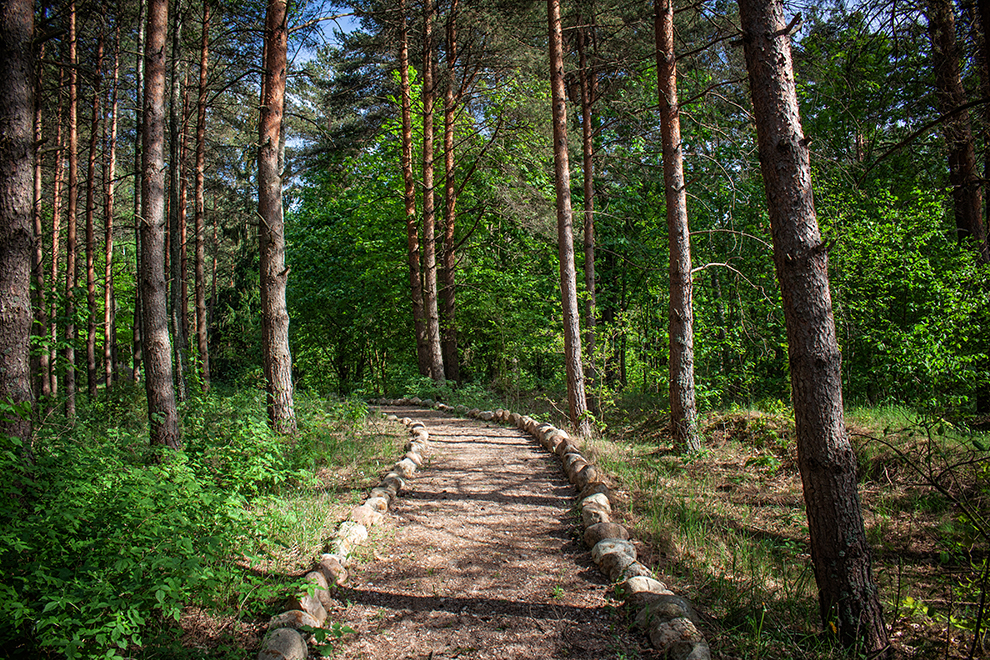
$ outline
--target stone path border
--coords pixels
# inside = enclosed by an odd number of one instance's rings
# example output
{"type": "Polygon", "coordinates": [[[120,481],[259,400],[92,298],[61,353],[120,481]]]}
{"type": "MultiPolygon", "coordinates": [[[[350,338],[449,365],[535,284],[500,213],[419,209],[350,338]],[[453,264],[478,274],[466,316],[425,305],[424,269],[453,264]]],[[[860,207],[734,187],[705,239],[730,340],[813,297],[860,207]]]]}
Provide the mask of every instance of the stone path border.
{"type": "MultiPolygon", "coordinates": [[[[423,407],[463,415],[483,421],[510,425],[526,432],[546,449],[559,457],[568,480],[580,490],[578,501],[584,533],[583,539],[600,571],[616,584],[615,592],[635,614],[635,625],[644,631],[655,648],[672,660],[711,660],[709,645],[696,626],[700,621],[689,602],[673,593],[664,583],[656,579],[648,567],[639,562],[627,528],[611,520],[610,488],[596,467],[582,455],[575,441],[566,431],[504,409],[490,411],[413,398],[383,399],[371,402],[378,405],[423,407]]],[[[330,584],[342,584],[346,579],[346,567],[352,548],[367,540],[367,529],[381,520],[390,503],[422,463],[422,452],[428,448],[429,434],[424,423],[390,415],[389,419],[405,423],[411,435],[406,454],[383,479],[363,504],[353,509],[349,520],[342,523],[328,545],[330,552],[322,554],[319,568],[306,575],[306,580],[314,584],[314,588],[289,602],[289,610],[272,619],[257,660],[305,660],[307,653],[306,637],[298,630],[302,626],[320,627],[326,619],[330,584]]]]}
{"type": "Polygon", "coordinates": [[[331,603],[330,586],[346,583],[347,569],[353,550],[367,540],[369,527],[377,525],[383,518],[391,502],[423,463],[423,455],[429,447],[429,434],[422,422],[404,418],[400,420],[393,415],[391,419],[402,422],[409,430],[410,438],[405,447],[406,453],[392,468],[362,504],[353,508],[347,521],[342,522],[326,545],[317,568],[306,574],[305,580],[313,585],[287,602],[287,610],[271,619],[257,660],[306,660],[308,653],[308,643],[312,641],[312,635],[304,632],[303,627],[320,628],[327,619],[331,603]]]}

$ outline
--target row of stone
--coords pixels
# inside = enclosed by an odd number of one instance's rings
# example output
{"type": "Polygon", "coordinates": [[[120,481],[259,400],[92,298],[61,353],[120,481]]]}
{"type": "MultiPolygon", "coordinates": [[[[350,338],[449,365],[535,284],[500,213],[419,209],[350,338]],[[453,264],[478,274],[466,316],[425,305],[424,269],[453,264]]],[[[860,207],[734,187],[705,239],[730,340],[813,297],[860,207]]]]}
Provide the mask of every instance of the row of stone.
{"type": "Polygon", "coordinates": [[[421,406],[464,415],[484,421],[511,425],[530,434],[546,449],[559,457],[566,476],[580,491],[579,504],[585,543],[591,550],[592,561],[615,583],[616,594],[636,612],[635,622],[648,636],[653,645],[671,660],[710,660],[710,648],[696,625],[699,621],[689,602],[676,595],[662,582],[654,578],[650,569],[637,560],[637,552],[625,527],[612,521],[610,490],[602,475],[581,453],[575,441],[566,431],[504,409],[488,410],[449,405],[414,398],[381,400],[372,403],[395,406],[421,406]]]}
{"type": "Polygon", "coordinates": [[[355,548],[368,540],[368,529],[381,521],[391,502],[423,463],[423,454],[429,446],[429,435],[423,423],[406,417],[401,420],[391,414],[390,419],[403,422],[409,430],[410,438],[405,447],[406,453],[371,492],[365,502],[351,510],[348,520],[341,523],[327,545],[317,568],[306,574],[305,579],[309,584],[305,590],[288,602],[286,611],[272,618],[257,660],[306,660],[308,652],[307,641],[312,641],[312,636],[305,628],[317,629],[323,626],[331,606],[330,585],[343,584],[347,578],[346,567],[355,548]]]}

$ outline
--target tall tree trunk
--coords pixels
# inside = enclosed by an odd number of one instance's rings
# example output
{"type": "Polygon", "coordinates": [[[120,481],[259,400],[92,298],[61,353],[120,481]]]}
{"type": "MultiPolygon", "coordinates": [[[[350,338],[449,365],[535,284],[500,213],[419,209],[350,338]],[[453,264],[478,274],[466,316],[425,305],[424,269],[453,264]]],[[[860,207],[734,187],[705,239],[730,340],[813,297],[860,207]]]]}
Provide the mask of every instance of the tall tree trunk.
{"type": "MultiPolygon", "coordinates": [[[[45,295],[46,283],[44,271],[44,253],[42,207],[43,186],[41,149],[43,138],[41,90],[41,67],[40,62],[44,56],[44,43],[39,48],[38,57],[39,63],[34,73],[34,109],[33,132],[34,136],[33,209],[33,229],[32,274],[34,285],[32,292],[33,335],[38,339],[39,345],[43,345],[48,333],[48,319],[45,295]]],[[[40,350],[33,353],[31,369],[36,381],[35,392],[47,400],[51,393],[49,350],[40,350]]]]}
{"type": "MultiPolygon", "coordinates": [[[[597,315],[596,299],[595,228],[594,203],[594,134],[592,110],[596,90],[595,73],[588,65],[586,38],[586,29],[583,25],[577,29],[577,44],[579,56],[579,76],[582,122],[583,190],[584,220],[584,279],[586,291],[585,304],[585,333],[584,348],[586,356],[588,382],[593,391],[597,383],[598,373],[595,360],[597,315]]],[[[593,412],[598,413],[598,407],[595,397],[591,396],[588,401],[593,412]]]]}
{"type": "Polygon", "coordinates": [[[104,372],[106,388],[108,392],[114,380],[116,345],[114,310],[114,283],[113,268],[115,181],[116,169],[116,154],[118,119],[118,92],[120,47],[118,27],[116,37],[113,70],[113,85],[109,102],[110,106],[110,125],[107,138],[109,154],[105,162],[105,178],[106,184],[104,218],[104,333],[104,372]]]}
{"type": "Polygon", "coordinates": [[[62,130],[64,117],[63,113],[65,106],[62,91],[65,86],[66,67],[62,66],[60,71],[59,94],[56,124],[56,146],[53,188],[51,256],[49,296],[50,300],[49,317],[51,321],[49,329],[49,355],[51,394],[53,401],[58,393],[58,325],[56,321],[58,314],[59,265],[62,203],[62,191],[65,166],[65,150],[64,135],[62,130]]]}
{"type": "Polygon", "coordinates": [[[550,77],[552,97],[552,107],[559,262],[562,300],[565,359],[570,420],[582,436],[589,436],[592,429],[588,418],[582,360],[579,315],[576,286],[572,221],[572,213],[566,127],[566,97],[564,87],[562,36],[559,0],[548,0],[549,46],[550,77]]]}
{"type": "Polygon", "coordinates": [[[266,16],[265,36],[264,93],[259,125],[259,223],[260,230],[263,343],[263,357],[268,393],[268,414],[272,429],[282,433],[294,433],[296,429],[291,362],[288,338],[289,319],[286,306],[286,287],[288,272],[284,264],[285,243],[279,155],[287,69],[287,0],[269,0],[266,16]]]}
{"type": "Polygon", "coordinates": [[[443,365],[439,325],[435,228],[434,149],[435,57],[432,33],[433,13],[432,0],[424,0],[423,69],[422,99],[423,105],[423,264],[422,269],[424,314],[425,312],[430,374],[434,381],[442,383],[445,379],[443,365]]]}
{"type": "Polygon", "coordinates": [[[169,199],[168,210],[169,224],[168,229],[170,292],[170,320],[173,333],[174,366],[176,381],[176,395],[179,401],[185,401],[187,390],[186,376],[187,370],[187,339],[183,332],[181,308],[183,304],[181,279],[181,264],[184,247],[181,238],[180,215],[180,182],[182,170],[180,154],[180,113],[182,105],[182,87],[179,74],[179,63],[182,58],[181,43],[181,34],[183,27],[183,9],[181,0],[177,4],[173,23],[172,46],[172,55],[170,71],[171,91],[169,106],[169,199]]]}
{"type": "Polygon", "coordinates": [[[78,109],[76,9],[75,0],[71,0],[69,11],[69,148],[69,173],[66,229],[65,340],[64,356],[65,366],[65,409],[67,418],[74,418],[76,413],[75,343],[77,339],[75,291],[77,280],[76,254],[77,250],[78,174],[78,109]]]}
{"type": "Polygon", "coordinates": [[[30,456],[32,390],[30,368],[30,338],[32,319],[30,293],[31,263],[33,247],[32,215],[34,163],[33,115],[34,105],[32,76],[33,68],[34,6],[29,0],[8,0],[0,6],[0,40],[4,51],[0,59],[0,191],[0,351],[4,366],[0,380],[0,403],[24,408],[13,415],[8,409],[0,418],[0,433],[19,439],[26,456],[30,456]]]}
{"type": "Polygon", "coordinates": [[[444,235],[442,257],[442,272],[443,276],[441,317],[443,322],[442,354],[446,378],[455,382],[460,381],[459,361],[457,343],[456,306],[456,267],[455,234],[457,198],[454,145],[454,129],[459,95],[455,95],[455,69],[458,57],[457,44],[457,26],[458,0],[452,0],[447,25],[447,52],[446,81],[444,97],[444,174],[445,180],[444,235]]]}
{"type": "Polygon", "coordinates": [[[401,167],[403,171],[405,219],[407,238],[407,257],[409,268],[410,291],[416,341],[418,366],[420,374],[426,376],[430,375],[431,362],[430,361],[420,267],[420,253],[418,223],[416,217],[415,184],[412,167],[413,150],[412,135],[411,98],[409,75],[408,24],[404,2],[400,0],[399,10],[401,22],[399,60],[401,96],[402,138],[401,167]]]}
{"type": "Polygon", "coordinates": [[[205,149],[207,80],[209,55],[210,8],[208,0],[203,1],[203,19],[197,109],[195,178],[195,295],[196,329],[199,369],[203,391],[208,391],[210,387],[210,377],[205,272],[205,149]]]}
{"type": "Polygon", "coordinates": [[[87,324],[87,380],[88,392],[91,400],[96,398],[98,381],[96,359],[96,324],[97,308],[96,303],[95,250],[95,238],[94,219],[96,204],[95,192],[96,188],[96,158],[99,141],[100,101],[104,47],[104,37],[102,33],[98,37],[96,69],[93,88],[93,97],[90,136],[85,224],[86,240],[87,324]]]}
{"type": "Polygon", "coordinates": [[[673,9],[672,0],[655,0],[655,25],[657,52],[658,84],[669,251],[669,393],[671,416],[671,432],[675,447],[691,452],[701,450],[695,399],[692,291],[693,287],[690,242],[679,118],[679,106],[676,86],[677,74],[674,47],[673,9]]]}
{"type": "Polygon", "coordinates": [[[148,404],[151,443],[177,449],[181,443],[173,380],[172,348],[168,330],[167,296],[164,258],[165,236],[164,144],[165,64],[168,0],[148,0],[148,16],[146,42],[142,159],[141,285],[143,292],[143,336],[145,382],[148,404]]]}
{"type": "Polygon", "coordinates": [[[186,343],[185,352],[188,357],[188,341],[190,328],[188,310],[188,257],[187,246],[188,194],[187,165],[189,102],[188,68],[186,68],[182,86],[183,91],[182,112],[180,119],[181,123],[179,131],[179,157],[178,161],[179,175],[179,204],[178,213],[180,256],[179,269],[179,284],[180,290],[179,321],[181,329],[181,335],[186,343]]]}
{"type": "Polygon", "coordinates": [[[884,654],[888,641],[877,590],[872,576],[870,550],[865,535],[857,488],[856,460],[844,426],[839,353],[830,298],[826,250],[819,233],[813,201],[808,140],[803,137],[792,66],[790,40],[780,1],[743,0],[739,3],[745,53],[756,122],[759,152],[773,238],[775,268],[781,289],[786,325],[799,466],[802,478],[821,616],[826,629],[836,626],[841,643],[869,654],[884,654]]]}
{"type": "MultiPolygon", "coordinates": [[[[135,132],[134,155],[134,172],[141,172],[143,161],[142,151],[143,131],[139,129],[143,126],[144,88],[144,58],[147,21],[145,16],[147,4],[145,0],[140,0],[138,22],[138,47],[135,65],[136,83],[135,126],[140,128],[135,132]]],[[[135,298],[133,324],[132,363],[132,379],[136,382],[140,380],[143,360],[143,289],[139,284],[135,289],[135,298]]],[[[135,176],[134,181],[133,199],[136,278],[139,282],[142,269],[142,256],[141,234],[143,202],[142,197],[143,180],[141,176],[135,176]]]]}
{"type": "MultiPolygon", "coordinates": [[[[978,252],[981,263],[990,263],[990,250],[982,217],[982,193],[980,176],[977,170],[974,140],[969,113],[962,111],[943,124],[948,151],[949,178],[953,199],[958,240],[972,245],[978,252]]],[[[948,113],[966,104],[966,92],[961,80],[959,49],[956,38],[954,6],[951,0],[927,0],[928,31],[932,45],[932,62],[935,73],[936,95],[941,113],[948,113]]]]}

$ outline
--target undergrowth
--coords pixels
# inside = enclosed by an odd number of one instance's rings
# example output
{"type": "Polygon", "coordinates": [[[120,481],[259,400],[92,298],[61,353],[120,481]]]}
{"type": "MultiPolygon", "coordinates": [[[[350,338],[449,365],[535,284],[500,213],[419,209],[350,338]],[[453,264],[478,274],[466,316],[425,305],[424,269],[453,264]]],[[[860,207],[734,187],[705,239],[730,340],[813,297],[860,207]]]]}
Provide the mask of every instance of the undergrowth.
{"type": "Polygon", "coordinates": [[[142,392],[125,383],[98,401],[83,402],[75,426],[54,416],[37,426],[30,463],[11,439],[0,439],[0,540],[0,621],[0,646],[12,657],[159,657],[181,631],[174,625],[190,607],[240,618],[267,615],[299,580],[295,577],[312,559],[347,506],[396,452],[401,439],[366,428],[364,403],[297,399],[300,433],[292,438],[278,437],[266,426],[264,394],[254,390],[219,390],[192,398],[182,409],[184,444],[180,452],[149,447],[142,392]]]}
{"type": "MultiPolygon", "coordinates": [[[[588,450],[628,496],[623,515],[653,553],[646,560],[710,616],[710,627],[719,652],[737,658],[827,658],[850,657],[822,632],[790,409],[779,402],[764,402],[757,406],[731,408],[704,416],[705,443],[700,453],[685,456],[672,450],[666,416],[646,410],[613,419],[609,435],[589,441],[588,450]]],[[[902,408],[850,410],[851,435],[859,463],[862,501],[868,536],[874,547],[874,569],[897,657],[983,657],[973,631],[986,628],[987,530],[986,513],[990,508],[990,456],[985,437],[902,408]]]]}

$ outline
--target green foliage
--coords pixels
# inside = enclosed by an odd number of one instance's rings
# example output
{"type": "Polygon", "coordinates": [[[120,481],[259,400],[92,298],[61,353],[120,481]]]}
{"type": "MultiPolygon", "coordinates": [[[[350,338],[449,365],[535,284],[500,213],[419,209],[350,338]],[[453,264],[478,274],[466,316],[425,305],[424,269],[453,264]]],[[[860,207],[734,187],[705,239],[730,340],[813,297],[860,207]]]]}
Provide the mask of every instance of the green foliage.
{"type": "Polygon", "coordinates": [[[186,605],[233,607],[248,614],[291,587],[283,581],[251,574],[240,562],[268,551],[270,527],[259,515],[274,497],[312,479],[307,468],[356,460],[379,450],[379,443],[359,442],[355,432],[368,410],[362,403],[313,401],[299,397],[300,435],[295,443],[272,433],[266,425],[262,392],[221,390],[189,401],[183,416],[186,444],[181,452],[149,448],[144,418],[130,414],[141,409],[139,388],[121,386],[112,398],[81,407],[75,433],[65,435],[56,425],[41,426],[33,446],[34,462],[24,462],[17,439],[0,438],[0,468],[7,476],[0,485],[0,618],[10,623],[0,631],[0,648],[25,654],[53,652],[68,658],[122,657],[150,641],[149,632],[167,619],[177,620],[186,605]]]}
{"type": "Polygon", "coordinates": [[[868,196],[834,187],[822,194],[821,217],[825,235],[837,241],[830,263],[836,321],[843,358],[846,398],[861,398],[873,403],[906,402],[930,411],[967,411],[978,392],[988,386],[985,315],[988,270],[978,268],[972,251],[956,243],[942,204],[933,194],[920,191],[903,200],[879,193],[868,196]]]}

